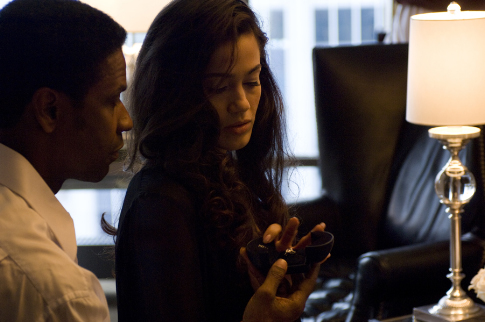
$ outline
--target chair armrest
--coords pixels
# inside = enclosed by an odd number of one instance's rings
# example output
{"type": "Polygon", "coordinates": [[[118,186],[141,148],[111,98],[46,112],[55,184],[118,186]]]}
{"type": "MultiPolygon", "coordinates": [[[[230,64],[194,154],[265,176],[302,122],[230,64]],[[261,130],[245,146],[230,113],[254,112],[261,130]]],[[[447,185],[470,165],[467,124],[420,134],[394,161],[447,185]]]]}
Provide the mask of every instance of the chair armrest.
{"type": "MultiPolygon", "coordinates": [[[[436,303],[446,292],[451,286],[451,281],[446,278],[450,265],[450,250],[449,241],[419,244],[378,251],[369,252],[359,256],[354,295],[352,305],[346,322],[366,321],[370,318],[386,318],[411,313],[413,307],[436,303]]],[[[463,289],[467,291],[470,280],[478,271],[482,264],[483,248],[483,240],[465,235],[462,239],[462,266],[466,277],[462,282],[463,289]]]]}

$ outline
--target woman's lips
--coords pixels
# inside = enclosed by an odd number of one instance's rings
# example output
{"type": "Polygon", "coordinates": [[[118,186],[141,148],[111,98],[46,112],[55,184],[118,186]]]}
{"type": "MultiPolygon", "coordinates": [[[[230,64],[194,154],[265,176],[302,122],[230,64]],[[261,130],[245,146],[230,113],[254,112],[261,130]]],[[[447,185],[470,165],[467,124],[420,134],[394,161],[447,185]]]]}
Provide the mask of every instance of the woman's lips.
{"type": "Polygon", "coordinates": [[[243,134],[247,132],[251,129],[252,125],[251,121],[246,121],[244,122],[236,123],[236,124],[225,127],[224,130],[235,134],[243,134]]]}

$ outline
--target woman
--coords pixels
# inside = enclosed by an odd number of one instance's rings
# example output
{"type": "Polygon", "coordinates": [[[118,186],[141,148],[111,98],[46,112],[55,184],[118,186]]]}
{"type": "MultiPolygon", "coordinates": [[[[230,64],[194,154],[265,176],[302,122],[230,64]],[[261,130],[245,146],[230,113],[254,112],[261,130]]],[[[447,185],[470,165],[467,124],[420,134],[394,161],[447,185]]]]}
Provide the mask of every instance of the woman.
{"type": "MultiPolygon", "coordinates": [[[[134,123],[133,137],[128,168],[135,171],[142,166],[130,184],[123,207],[116,242],[116,271],[119,315],[120,321],[241,321],[245,307],[258,285],[258,278],[250,280],[247,266],[239,252],[251,239],[264,235],[266,242],[274,241],[287,222],[287,208],[279,190],[282,183],[285,154],[281,95],[268,66],[265,50],[267,39],[261,30],[254,14],[244,2],[236,0],[173,0],[156,18],[150,28],[138,57],[129,103],[134,123]]],[[[299,220],[291,219],[277,244],[284,249],[291,246],[299,220]]],[[[249,264],[250,276],[258,277],[258,272],[249,264]]],[[[323,230],[323,224],[314,229],[323,230]]]]}

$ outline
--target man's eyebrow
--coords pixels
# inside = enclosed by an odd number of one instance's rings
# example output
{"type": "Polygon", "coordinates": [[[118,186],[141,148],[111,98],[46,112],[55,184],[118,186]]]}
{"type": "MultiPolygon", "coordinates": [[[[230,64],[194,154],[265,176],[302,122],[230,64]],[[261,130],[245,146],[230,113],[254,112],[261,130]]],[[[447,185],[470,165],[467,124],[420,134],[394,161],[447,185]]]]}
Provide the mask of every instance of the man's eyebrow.
{"type": "MultiPolygon", "coordinates": [[[[223,73],[209,73],[204,75],[204,78],[208,78],[221,77],[227,78],[231,77],[231,74],[223,73]]],[[[257,71],[261,70],[262,66],[261,64],[258,64],[249,71],[248,70],[247,75],[250,75],[257,71]]]]}

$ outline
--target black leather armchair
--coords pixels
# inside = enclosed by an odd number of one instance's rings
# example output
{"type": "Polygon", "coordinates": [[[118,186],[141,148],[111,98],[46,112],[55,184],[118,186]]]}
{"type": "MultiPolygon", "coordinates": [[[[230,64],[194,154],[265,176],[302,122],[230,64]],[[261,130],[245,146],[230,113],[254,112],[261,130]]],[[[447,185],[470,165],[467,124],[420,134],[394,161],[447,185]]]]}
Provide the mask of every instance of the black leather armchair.
{"type": "MultiPolygon", "coordinates": [[[[446,277],[450,266],[449,253],[450,223],[447,215],[434,190],[434,178],[449,159],[449,153],[435,140],[428,137],[427,127],[409,124],[405,120],[408,45],[404,44],[388,45],[370,45],[324,48],[315,48],[313,53],[316,114],[318,128],[322,195],[319,199],[295,205],[293,209],[303,220],[301,232],[322,221],[326,222],[327,230],[335,234],[335,245],[330,259],[322,266],[321,276],[322,284],[307,302],[306,315],[315,317],[315,321],[340,321],[355,322],[366,321],[370,318],[382,319],[412,313],[412,308],[436,303],[452,285],[446,277]],[[336,292],[343,284],[348,291],[336,292]]],[[[461,286],[466,290],[470,280],[483,264],[485,222],[483,184],[483,137],[471,141],[460,157],[476,177],[478,188],[472,200],[465,208],[462,220],[463,242],[463,266],[466,277],[461,286]]]]}

